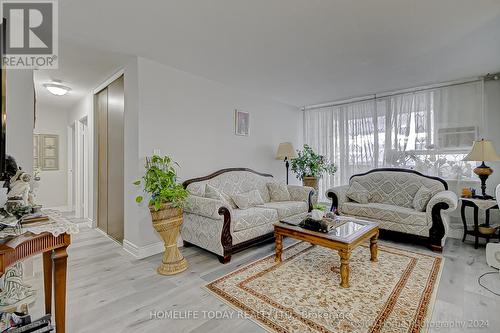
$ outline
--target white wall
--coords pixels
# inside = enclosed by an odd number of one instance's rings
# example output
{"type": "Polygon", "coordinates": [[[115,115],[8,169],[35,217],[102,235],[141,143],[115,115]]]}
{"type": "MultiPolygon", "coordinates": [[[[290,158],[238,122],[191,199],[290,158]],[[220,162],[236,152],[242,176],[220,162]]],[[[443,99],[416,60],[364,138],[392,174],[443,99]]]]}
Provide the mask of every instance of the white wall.
{"type": "Polygon", "coordinates": [[[40,175],[41,177],[38,188],[36,202],[46,207],[65,207],[67,204],[67,130],[67,110],[41,105],[37,102],[37,114],[34,132],[36,134],[49,134],[58,135],[59,139],[59,170],[41,171],[40,175]]]}
{"type": "Polygon", "coordinates": [[[125,239],[138,246],[145,246],[159,240],[151,229],[149,213],[145,206],[139,207],[134,204],[133,198],[139,191],[130,183],[141,176],[145,156],[151,155],[154,149],[161,149],[162,154],[171,155],[181,166],[179,173],[181,180],[204,175],[219,169],[229,167],[248,167],[259,171],[273,174],[279,179],[285,179],[285,170],[283,162],[273,159],[279,142],[291,141],[297,146],[300,140],[301,114],[298,108],[289,106],[268,100],[258,95],[246,93],[228,86],[177,70],[143,58],[138,58],[137,63],[133,62],[125,73],[125,145],[126,149],[125,164],[126,171],[125,184],[125,239]],[[250,136],[245,137],[234,135],[234,109],[250,112],[250,136]],[[133,95],[136,88],[139,95],[133,95]],[[139,143],[136,147],[136,136],[139,143]]]}
{"type": "Polygon", "coordinates": [[[14,69],[12,70],[7,70],[6,77],[6,101],[7,125],[6,154],[13,156],[16,160],[18,165],[22,167],[25,172],[32,173],[33,161],[33,138],[32,138],[34,123],[34,99],[33,70],[28,70],[14,69]]]}

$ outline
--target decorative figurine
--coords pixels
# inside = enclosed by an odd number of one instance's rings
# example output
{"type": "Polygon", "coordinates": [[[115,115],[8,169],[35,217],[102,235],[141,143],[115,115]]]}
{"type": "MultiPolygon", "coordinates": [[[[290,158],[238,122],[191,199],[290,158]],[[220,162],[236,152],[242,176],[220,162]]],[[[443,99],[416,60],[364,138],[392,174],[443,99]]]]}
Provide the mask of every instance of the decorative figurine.
{"type": "MultiPolygon", "coordinates": [[[[36,292],[31,286],[23,283],[23,262],[18,262],[8,268],[0,278],[0,312],[20,302],[29,303],[34,303],[36,292]]],[[[30,206],[30,186],[31,176],[21,170],[13,157],[8,155],[6,158],[6,174],[8,178],[4,183],[3,187],[8,189],[6,197],[5,210],[8,211],[20,211],[30,206]]]]}
{"type": "Polygon", "coordinates": [[[25,206],[29,205],[29,199],[30,187],[31,175],[22,171],[23,170],[18,170],[15,175],[11,178],[10,183],[11,189],[7,195],[8,200],[21,200],[21,203],[25,206]]]}
{"type": "Polygon", "coordinates": [[[26,301],[26,299],[35,295],[35,290],[30,286],[23,283],[23,267],[21,262],[20,262],[13,265],[8,268],[0,279],[0,307],[10,306],[17,303],[21,301],[26,301]]]}

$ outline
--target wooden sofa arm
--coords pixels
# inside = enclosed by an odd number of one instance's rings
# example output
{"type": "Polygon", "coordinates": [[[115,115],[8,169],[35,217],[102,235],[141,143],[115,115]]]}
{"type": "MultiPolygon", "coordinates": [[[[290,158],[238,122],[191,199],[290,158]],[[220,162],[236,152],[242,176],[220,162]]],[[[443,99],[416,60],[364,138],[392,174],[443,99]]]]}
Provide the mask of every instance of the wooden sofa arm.
{"type": "Polygon", "coordinates": [[[346,193],[349,187],[349,185],[343,185],[345,186],[340,186],[334,187],[326,191],[326,196],[332,200],[332,204],[330,210],[331,211],[335,210],[333,209],[338,209],[343,202],[347,201],[346,193]]]}
{"type": "Polygon", "coordinates": [[[219,255],[219,261],[224,264],[228,263],[231,258],[231,252],[233,244],[233,241],[231,233],[231,214],[230,210],[226,207],[219,207],[218,214],[222,216],[224,221],[221,236],[221,243],[224,250],[224,254],[221,258],[219,255]]]}
{"type": "Polygon", "coordinates": [[[429,223],[431,223],[431,227],[429,230],[429,237],[431,250],[442,251],[442,240],[446,233],[446,229],[445,222],[442,215],[443,212],[450,212],[456,209],[458,204],[458,199],[455,193],[449,190],[440,192],[433,196],[426,207],[429,223]]]}

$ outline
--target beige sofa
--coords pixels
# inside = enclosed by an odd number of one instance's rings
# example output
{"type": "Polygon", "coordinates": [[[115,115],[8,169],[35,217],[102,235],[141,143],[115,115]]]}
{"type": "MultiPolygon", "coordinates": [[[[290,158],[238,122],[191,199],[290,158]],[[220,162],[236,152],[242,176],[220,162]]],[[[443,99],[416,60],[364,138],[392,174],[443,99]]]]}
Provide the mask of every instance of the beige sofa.
{"type": "Polygon", "coordinates": [[[190,192],[185,210],[181,235],[185,246],[195,245],[216,254],[222,263],[228,263],[232,254],[253,245],[273,238],[273,224],[283,218],[297,214],[307,212],[312,209],[312,196],[314,192],[313,188],[301,186],[286,185],[291,200],[283,201],[272,201],[267,184],[274,181],[272,175],[259,173],[249,169],[241,168],[230,168],[221,170],[204,177],[187,180],[182,184],[190,192]],[[206,185],[212,186],[228,197],[237,194],[257,190],[264,203],[245,209],[241,209],[224,201],[206,197],[206,185]]]}
{"type": "Polygon", "coordinates": [[[385,168],[383,169],[375,169],[363,174],[354,175],[350,178],[349,185],[336,187],[329,189],[326,194],[332,201],[332,209],[337,209],[340,214],[358,217],[363,219],[375,221],[380,224],[381,232],[399,239],[408,238],[423,240],[434,250],[441,251],[445,241],[449,222],[449,213],[457,208],[457,195],[448,189],[447,183],[440,178],[427,176],[413,170],[385,168]],[[361,203],[349,198],[348,193],[350,186],[359,186],[360,192],[366,189],[369,193],[368,202],[361,203]],[[422,186],[429,190],[428,202],[424,203],[422,211],[415,208],[414,203],[415,195],[422,186]]]}

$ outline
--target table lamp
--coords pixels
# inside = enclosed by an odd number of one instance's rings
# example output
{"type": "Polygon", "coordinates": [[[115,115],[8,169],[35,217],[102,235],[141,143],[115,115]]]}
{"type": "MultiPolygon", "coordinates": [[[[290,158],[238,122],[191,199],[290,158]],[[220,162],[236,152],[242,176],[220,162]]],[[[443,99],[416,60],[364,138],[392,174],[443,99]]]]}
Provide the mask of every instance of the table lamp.
{"type": "Polygon", "coordinates": [[[284,142],[286,143],[280,143],[276,154],[276,159],[283,160],[284,160],[286,169],[286,184],[288,184],[289,180],[288,173],[289,175],[289,160],[296,157],[296,153],[292,143],[288,142],[284,142]]]}
{"type": "Polygon", "coordinates": [[[479,161],[483,163],[472,171],[480,178],[481,184],[482,196],[478,196],[478,198],[485,199],[492,199],[492,197],[486,194],[486,181],[493,172],[491,168],[485,165],[484,161],[500,161],[500,156],[498,156],[492,143],[490,140],[481,139],[480,141],[474,141],[474,143],[471,152],[462,160],[467,161],[479,161]]]}

